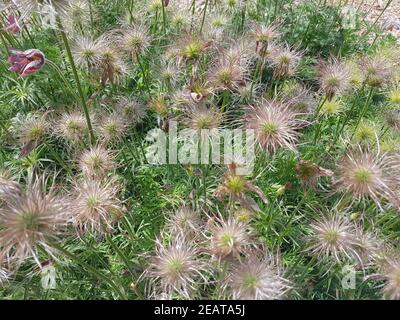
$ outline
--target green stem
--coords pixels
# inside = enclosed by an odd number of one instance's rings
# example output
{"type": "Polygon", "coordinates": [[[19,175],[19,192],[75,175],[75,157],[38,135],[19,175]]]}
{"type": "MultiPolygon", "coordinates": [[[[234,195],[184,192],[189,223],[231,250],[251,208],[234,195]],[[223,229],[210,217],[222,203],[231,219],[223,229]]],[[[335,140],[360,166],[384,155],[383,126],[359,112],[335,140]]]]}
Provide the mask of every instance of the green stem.
{"type": "Polygon", "coordinates": [[[85,116],[90,136],[91,143],[94,144],[95,142],[95,137],[93,131],[92,125],[91,123],[89,111],[87,106],[86,101],[81,84],[76,67],[72,54],[68,39],[64,31],[63,32],[63,27],[59,21],[58,23],[63,42],[66,49],[67,54],[73,73],[77,86],[78,91],[81,101],[82,106],[85,116]]]}
{"type": "Polygon", "coordinates": [[[210,0],[206,0],[204,9],[203,14],[202,21],[200,29],[200,33],[202,32],[205,20],[207,9],[208,5],[208,1],[210,0]]]}
{"type": "Polygon", "coordinates": [[[166,20],[165,5],[164,0],[160,0],[162,4],[162,10],[163,26],[163,30],[165,34],[166,32],[166,20]]]}

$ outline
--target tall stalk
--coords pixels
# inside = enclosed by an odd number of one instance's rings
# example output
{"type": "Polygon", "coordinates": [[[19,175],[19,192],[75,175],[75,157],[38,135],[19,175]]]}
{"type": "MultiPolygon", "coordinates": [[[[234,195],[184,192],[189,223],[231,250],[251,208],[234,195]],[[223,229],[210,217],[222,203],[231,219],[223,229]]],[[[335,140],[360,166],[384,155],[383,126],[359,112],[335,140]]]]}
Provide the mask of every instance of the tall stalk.
{"type": "Polygon", "coordinates": [[[200,29],[200,33],[202,32],[205,20],[207,9],[209,0],[206,0],[205,3],[203,14],[201,25],[200,29]]]}
{"type": "Polygon", "coordinates": [[[69,42],[66,34],[63,29],[63,27],[60,21],[59,20],[58,24],[64,45],[66,49],[67,54],[77,86],[78,91],[81,101],[81,105],[84,112],[90,136],[91,143],[94,144],[96,140],[94,135],[89,112],[86,101],[78,74],[74,60],[72,54],[69,42]]]}
{"type": "Polygon", "coordinates": [[[165,34],[166,32],[166,19],[165,4],[164,0],[161,0],[162,6],[162,10],[163,26],[163,30],[165,34]]]}

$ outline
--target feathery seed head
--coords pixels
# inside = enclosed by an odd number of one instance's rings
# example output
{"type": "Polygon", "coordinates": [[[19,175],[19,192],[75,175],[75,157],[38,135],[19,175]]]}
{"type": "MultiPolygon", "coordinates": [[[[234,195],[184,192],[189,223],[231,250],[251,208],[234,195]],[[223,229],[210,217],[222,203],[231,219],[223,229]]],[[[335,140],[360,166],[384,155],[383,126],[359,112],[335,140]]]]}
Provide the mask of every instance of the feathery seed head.
{"type": "Polygon", "coordinates": [[[332,58],[325,62],[320,63],[319,68],[319,74],[318,81],[321,89],[327,96],[328,100],[331,100],[334,96],[344,94],[349,88],[350,73],[345,63],[336,59],[337,58],[332,58]]]}
{"type": "Polygon", "coordinates": [[[199,283],[207,272],[208,267],[206,261],[199,248],[195,243],[188,241],[182,236],[178,236],[169,241],[169,243],[164,244],[157,239],[155,253],[149,260],[149,265],[141,277],[149,279],[149,284],[147,287],[148,296],[152,295],[159,296],[160,293],[164,293],[170,297],[177,296],[183,298],[190,299],[199,283]]]}
{"type": "Polygon", "coordinates": [[[370,198],[374,200],[379,207],[382,198],[390,198],[392,194],[393,185],[396,185],[396,174],[400,169],[395,157],[387,154],[374,154],[370,151],[363,151],[359,146],[358,150],[348,152],[338,164],[338,178],[335,182],[335,186],[339,191],[343,191],[351,195],[353,199],[358,201],[364,198],[370,198]]]}
{"type": "Polygon", "coordinates": [[[120,189],[116,179],[110,179],[101,181],[97,180],[85,179],[82,181],[77,181],[75,184],[73,194],[69,203],[72,214],[72,221],[78,232],[85,231],[99,233],[103,233],[112,230],[112,224],[124,214],[125,209],[118,197],[120,189]]]}
{"type": "Polygon", "coordinates": [[[105,143],[110,143],[121,140],[125,134],[127,129],[126,120],[121,113],[114,112],[101,118],[100,123],[98,127],[98,134],[101,140],[105,143]]]}
{"type": "Polygon", "coordinates": [[[262,148],[274,153],[278,148],[283,147],[293,150],[295,149],[295,144],[298,138],[299,134],[297,130],[303,121],[297,119],[298,114],[291,110],[288,104],[276,101],[263,101],[259,106],[251,106],[248,110],[246,122],[247,122],[247,128],[255,130],[256,139],[262,148]]]}
{"type": "Polygon", "coordinates": [[[241,262],[234,264],[225,279],[223,285],[223,289],[235,300],[272,300],[283,299],[291,288],[290,282],[281,275],[285,272],[284,271],[278,260],[271,253],[260,253],[252,252],[241,262]]]}
{"type": "Polygon", "coordinates": [[[145,105],[138,102],[136,99],[128,97],[120,97],[117,104],[117,112],[121,115],[124,120],[125,118],[125,123],[126,125],[130,125],[134,124],[141,123],[146,115],[145,105]]]}
{"type": "Polygon", "coordinates": [[[88,150],[84,151],[79,160],[79,167],[82,172],[86,177],[99,178],[104,178],[116,168],[116,165],[113,154],[109,150],[99,145],[88,150]]]}
{"type": "Polygon", "coordinates": [[[210,248],[212,253],[217,259],[234,258],[239,258],[252,244],[248,227],[245,223],[239,221],[231,217],[226,220],[221,217],[210,226],[210,248]]]}
{"type": "Polygon", "coordinates": [[[67,142],[68,144],[77,145],[83,142],[87,137],[88,132],[87,123],[85,118],[81,111],[73,111],[71,112],[67,112],[63,113],[56,123],[55,127],[55,131],[56,135],[67,142]]]}
{"type": "Polygon", "coordinates": [[[339,262],[358,257],[357,250],[360,244],[355,226],[347,217],[339,213],[334,213],[334,214],[320,218],[311,224],[312,234],[309,238],[310,244],[308,248],[311,254],[315,255],[320,258],[331,258],[339,262]]]}
{"type": "Polygon", "coordinates": [[[269,59],[272,63],[274,69],[274,73],[275,77],[291,77],[295,75],[298,66],[302,57],[300,53],[292,49],[286,44],[283,46],[274,46],[269,59]]]}
{"type": "Polygon", "coordinates": [[[36,249],[36,245],[40,245],[43,248],[50,254],[54,251],[48,241],[54,241],[60,233],[66,226],[69,219],[65,205],[65,201],[55,194],[55,188],[52,186],[48,192],[45,191],[49,180],[44,176],[39,176],[31,175],[28,179],[26,189],[19,188],[19,192],[11,192],[9,189],[4,195],[4,200],[5,204],[0,209],[0,261],[4,259],[9,263],[16,263],[17,265],[27,258],[33,257],[40,266],[36,249]]]}

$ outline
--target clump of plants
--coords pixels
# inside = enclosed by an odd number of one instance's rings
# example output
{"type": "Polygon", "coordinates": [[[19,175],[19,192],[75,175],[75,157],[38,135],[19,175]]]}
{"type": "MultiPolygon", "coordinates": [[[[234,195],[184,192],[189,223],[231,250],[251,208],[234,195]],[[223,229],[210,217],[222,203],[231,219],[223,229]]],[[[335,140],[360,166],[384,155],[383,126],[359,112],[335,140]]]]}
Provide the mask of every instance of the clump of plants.
{"type": "MultiPolygon", "coordinates": [[[[379,31],[379,21],[366,22],[357,6],[349,19],[343,2],[260,0],[213,1],[123,0],[54,0],[47,4],[36,0],[2,1],[0,7],[0,296],[9,299],[400,299],[399,233],[400,229],[400,58],[394,38],[379,31]],[[220,132],[252,132],[253,141],[246,145],[252,156],[225,153],[218,164],[184,156],[218,141],[220,132]],[[159,151],[152,142],[167,135],[165,158],[150,157],[159,151]],[[349,268],[357,285],[345,288],[342,280],[349,268]],[[170,137],[174,129],[191,132],[182,139],[170,137]],[[172,161],[174,148],[186,150],[172,161]]],[[[215,148],[200,155],[209,160],[215,148]]]]}

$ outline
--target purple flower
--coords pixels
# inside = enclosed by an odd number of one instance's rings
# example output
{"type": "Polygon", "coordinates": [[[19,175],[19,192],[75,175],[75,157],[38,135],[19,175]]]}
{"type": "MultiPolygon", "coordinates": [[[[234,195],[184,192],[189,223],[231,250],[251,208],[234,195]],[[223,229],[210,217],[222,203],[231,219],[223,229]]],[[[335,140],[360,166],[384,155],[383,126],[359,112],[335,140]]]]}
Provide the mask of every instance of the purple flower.
{"type": "Polygon", "coordinates": [[[5,30],[8,32],[14,33],[15,34],[20,32],[21,28],[19,24],[18,17],[10,15],[11,16],[8,16],[6,25],[5,30]]]}
{"type": "Polygon", "coordinates": [[[33,74],[37,72],[42,68],[45,63],[45,55],[40,51],[36,49],[30,49],[25,51],[15,50],[17,49],[12,49],[9,51],[13,54],[8,58],[8,62],[12,65],[9,69],[9,71],[16,72],[20,74],[22,78],[23,77],[33,74]]]}

